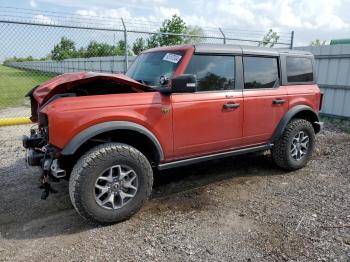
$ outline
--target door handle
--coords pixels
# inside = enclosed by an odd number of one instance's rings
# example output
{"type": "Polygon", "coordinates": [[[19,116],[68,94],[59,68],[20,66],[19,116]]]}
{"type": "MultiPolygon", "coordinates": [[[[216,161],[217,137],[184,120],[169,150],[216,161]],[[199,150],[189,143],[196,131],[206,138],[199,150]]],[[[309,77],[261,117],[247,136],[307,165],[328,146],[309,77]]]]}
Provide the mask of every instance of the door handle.
{"type": "Polygon", "coordinates": [[[233,109],[241,107],[240,106],[240,104],[236,103],[226,103],[228,104],[224,104],[223,107],[225,109],[233,109]]]}
{"type": "Polygon", "coordinates": [[[277,100],[273,100],[272,103],[277,105],[278,104],[282,104],[286,103],[286,100],[280,99],[275,99],[277,100]]]}

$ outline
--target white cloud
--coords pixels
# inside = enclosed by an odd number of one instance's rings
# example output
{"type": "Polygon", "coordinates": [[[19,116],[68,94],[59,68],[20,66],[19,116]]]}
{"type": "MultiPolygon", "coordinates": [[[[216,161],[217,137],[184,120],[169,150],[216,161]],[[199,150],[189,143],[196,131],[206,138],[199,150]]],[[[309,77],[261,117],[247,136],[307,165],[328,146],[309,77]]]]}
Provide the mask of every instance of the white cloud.
{"type": "Polygon", "coordinates": [[[130,0],[130,2],[138,4],[140,3],[147,4],[163,4],[167,3],[167,0],[130,0]]]}
{"type": "Polygon", "coordinates": [[[86,16],[98,17],[113,18],[130,18],[132,17],[130,12],[125,8],[109,9],[99,9],[96,8],[92,9],[81,9],[76,11],[75,13],[79,15],[86,16]]]}
{"type": "Polygon", "coordinates": [[[94,17],[98,15],[97,14],[96,11],[92,10],[88,10],[82,9],[84,10],[78,10],[75,12],[77,15],[86,16],[90,16],[94,17]]]}
{"type": "Polygon", "coordinates": [[[243,1],[240,0],[236,1],[231,1],[221,0],[223,1],[219,1],[217,8],[217,9],[221,14],[231,18],[232,20],[234,19],[246,22],[250,24],[254,22],[255,16],[253,12],[250,9],[248,5],[244,5],[243,1]]]}
{"type": "Polygon", "coordinates": [[[30,0],[30,6],[34,8],[37,7],[37,4],[35,0],[30,0]]]}
{"type": "MultiPolygon", "coordinates": [[[[214,27],[231,28],[241,30],[248,29],[246,30],[266,31],[270,28],[278,29],[285,32],[289,32],[295,30],[297,38],[302,42],[311,40],[318,35],[322,39],[330,39],[343,34],[350,30],[350,17],[347,12],[350,8],[350,0],[209,0],[205,1],[199,0],[193,0],[189,1],[181,0],[174,1],[166,0],[125,0],[121,1],[109,0],[77,0],[73,1],[69,0],[30,0],[36,5],[37,2],[43,2],[60,5],[69,6],[73,9],[77,10],[75,13],[80,15],[99,18],[104,17],[116,19],[122,17],[132,22],[143,21],[154,21],[160,24],[162,20],[169,18],[174,14],[181,15],[188,24],[197,25],[204,27],[214,27]]],[[[146,30],[149,25],[145,22],[137,25],[146,30]]]]}
{"type": "Polygon", "coordinates": [[[161,6],[155,8],[155,14],[160,18],[158,19],[171,18],[172,15],[177,14],[175,15],[180,15],[180,10],[176,8],[169,8],[161,6]]]}
{"type": "Polygon", "coordinates": [[[54,22],[51,18],[44,15],[40,15],[42,14],[33,16],[33,21],[37,23],[50,24],[52,24],[54,22]]]}

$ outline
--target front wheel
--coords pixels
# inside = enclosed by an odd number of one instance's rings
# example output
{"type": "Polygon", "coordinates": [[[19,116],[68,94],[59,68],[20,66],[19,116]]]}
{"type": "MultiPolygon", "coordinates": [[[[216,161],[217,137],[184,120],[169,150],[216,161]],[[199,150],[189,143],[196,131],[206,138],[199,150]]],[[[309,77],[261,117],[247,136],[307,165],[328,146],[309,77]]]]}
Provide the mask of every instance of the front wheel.
{"type": "Polygon", "coordinates": [[[69,187],[70,196],[73,206],[82,217],[91,221],[104,224],[118,222],[128,218],[138,211],[149,196],[152,190],[153,178],[152,168],[146,157],[138,150],[126,144],[114,143],[108,143],[95,147],[89,151],[80,158],[74,167],[70,178],[69,187]]]}
{"type": "Polygon", "coordinates": [[[287,126],[285,130],[279,139],[275,143],[271,151],[274,162],[280,167],[286,170],[296,170],[301,168],[305,166],[309,160],[311,156],[314,149],[315,141],[315,133],[312,125],[310,122],[303,119],[293,119],[287,126]]]}

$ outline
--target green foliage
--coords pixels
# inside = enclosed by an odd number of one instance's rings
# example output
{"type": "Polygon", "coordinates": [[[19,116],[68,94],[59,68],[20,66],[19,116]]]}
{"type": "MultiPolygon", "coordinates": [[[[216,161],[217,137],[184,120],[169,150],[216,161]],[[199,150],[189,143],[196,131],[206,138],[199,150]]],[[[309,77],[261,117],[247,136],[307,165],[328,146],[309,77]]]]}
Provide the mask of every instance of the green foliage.
{"type": "Polygon", "coordinates": [[[196,43],[200,42],[202,37],[204,36],[204,32],[202,28],[198,26],[187,26],[183,19],[177,15],[173,15],[171,19],[167,19],[163,21],[162,25],[159,30],[159,33],[154,34],[145,40],[142,38],[138,38],[133,44],[132,50],[136,55],[146,49],[161,46],[182,45],[180,44],[196,43]],[[185,36],[190,35],[192,36],[185,36]]]}
{"type": "Polygon", "coordinates": [[[202,28],[198,26],[188,26],[186,32],[187,35],[191,35],[187,37],[186,36],[184,43],[187,44],[193,43],[197,43],[201,42],[203,35],[204,37],[204,32],[202,28]]]}
{"type": "MultiPolygon", "coordinates": [[[[125,41],[121,40],[119,40],[116,46],[114,53],[114,55],[124,55],[125,53],[125,41]]],[[[128,51],[128,55],[132,55],[130,51],[128,51]]]]}
{"type": "Polygon", "coordinates": [[[139,38],[137,38],[133,44],[132,49],[133,53],[136,55],[137,55],[142,52],[142,51],[146,49],[146,41],[141,37],[139,38]]]}
{"type": "Polygon", "coordinates": [[[146,47],[147,49],[152,48],[159,46],[160,46],[159,41],[159,35],[157,34],[155,34],[153,35],[147,39],[147,45],[146,47]]]}
{"type": "Polygon", "coordinates": [[[317,46],[326,45],[326,40],[321,41],[320,39],[316,39],[310,42],[310,46],[317,46]]]}
{"type": "Polygon", "coordinates": [[[115,47],[111,45],[104,43],[99,43],[96,41],[91,41],[87,47],[86,49],[82,48],[81,48],[79,52],[80,52],[79,57],[83,57],[106,56],[113,55],[115,51],[115,47]]]}
{"type": "Polygon", "coordinates": [[[91,41],[87,47],[88,48],[81,47],[78,51],[75,57],[83,57],[87,58],[92,57],[98,57],[109,56],[124,55],[125,53],[125,42],[121,40],[117,43],[117,45],[116,46],[105,43],[99,43],[96,41],[91,41]]]}
{"type": "Polygon", "coordinates": [[[3,63],[5,64],[11,62],[18,62],[33,61],[37,61],[39,60],[32,57],[33,56],[23,57],[18,57],[15,56],[5,59],[3,63]]]}
{"type": "Polygon", "coordinates": [[[162,26],[160,29],[160,33],[171,33],[169,34],[160,34],[158,39],[160,47],[161,46],[178,45],[184,43],[185,37],[181,35],[170,35],[173,34],[186,34],[187,32],[187,28],[186,24],[181,17],[177,16],[178,15],[173,15],[171,19],[167,19],[163,21],[162,26]]]}
{"type": "MultiPolygon", "coordinates": [[[[69,58],[76,58],[80,57],[85,58],[93,57],[114,56],[119,56],[125,54],[125,42],[121,39],[116,45],[112,45],[105,43],[99,43],[96,41],[91,41],[86,48],[82,47],[77,50],[73,41],[63,36],[59,44],[55,45],[54,49],[51,51],[51,55],[52,59],[58,61],[69,58]]],[[[131,52],[128,53],[131,55],[131,52]]]]}
{"type": "Polygon", "coordinates": [[[269,29],[269,30],[264,36],[262,40],[262,41],[257,45],[265,47],[270,47],[270,48],[274,46],[278,41],[280,37],[277,32],[275,32],[271,29],[269,29]]]}
{"type": "Polygon", "coordinates": [[[77,53],[74,41],[71,40],[65,37],[62,37],[60,41],[57,45],[56,44],[51,52],[52,59],[58,61],[69,58],[73,58],[76,57],[77,53]]]}

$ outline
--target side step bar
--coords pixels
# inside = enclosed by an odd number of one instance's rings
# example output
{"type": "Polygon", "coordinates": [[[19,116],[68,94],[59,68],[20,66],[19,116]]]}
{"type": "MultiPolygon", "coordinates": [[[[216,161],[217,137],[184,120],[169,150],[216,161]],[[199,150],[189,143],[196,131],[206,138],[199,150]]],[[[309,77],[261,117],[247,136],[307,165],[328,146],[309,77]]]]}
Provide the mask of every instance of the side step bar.
{"type": "Polygon", "coordinates": [[[206,161],[222,158],[239,155],[249,153],[261,151],[269,149],[274,145],[272,144],[266,144],[258,146],[252,147],[239,149],[231,151],[219,153],[203,156],[186,159],[174,161],[172,162],[160,164],[158,165],[158,169],[161,170],[183,166],[184,166],[201,162],[206,161]]]}

